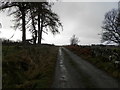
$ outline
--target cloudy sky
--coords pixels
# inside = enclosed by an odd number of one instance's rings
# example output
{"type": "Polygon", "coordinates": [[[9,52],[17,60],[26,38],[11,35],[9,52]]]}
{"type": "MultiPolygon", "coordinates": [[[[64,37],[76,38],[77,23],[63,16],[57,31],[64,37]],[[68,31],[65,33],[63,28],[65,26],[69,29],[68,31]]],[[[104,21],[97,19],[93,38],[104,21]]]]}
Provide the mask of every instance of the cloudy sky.
{"type": "MultiPolygon", "coordinates": [[[[104,19],[104,17],[105,13],[109,11],[114,8],[118,8],[118,3],[116,2],[57,2],[59,3],[55,3],[53,7],[53,11],[57,13],[58,14],[63,25],[64,30],[62,31],[61,32],[61,33],[54,36],[50,33],[48,35],[44,34],[43,35],[44,41],[43,39],[42,43],[48,43],[52,44],[61,45],[70,44],[70,39],[74,33],[78,37],[80,41],[79,45],[80,44],[85,45],[95,44],[99,44],[101,36],[99,35],[102,31],[101,26],[102,26],[102,22],[104,19]]],[[[21,40],[21,31],[17,30],[18,31],[15,31],[11,28],[9,27],[13,25],[12,19],[14,18],[6,15],[8,14],[6,13],[0,13],[0,22],[3,24],[2,29],[0,29],[1,33],[0,38],[9,38],[15,33],[14,37],[10,39],[13,40],[21,40]]],[[[30,38],[31,36],[31,35],[28,31],[27,33],[27,38],[30,38]]]]}

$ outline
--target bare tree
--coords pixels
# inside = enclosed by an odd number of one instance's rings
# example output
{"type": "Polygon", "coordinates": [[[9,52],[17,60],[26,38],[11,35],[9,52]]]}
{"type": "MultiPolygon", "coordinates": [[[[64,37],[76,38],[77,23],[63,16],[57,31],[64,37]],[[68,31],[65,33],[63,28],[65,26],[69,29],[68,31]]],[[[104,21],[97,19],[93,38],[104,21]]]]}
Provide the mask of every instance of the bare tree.
{"type": "Polygon", "coordinates": [[[28,7],[27,3],[28,4],[27,2],[5,2],[5,1],[1,3],[0,10],[7,10],[9,8],[8,12],[9,11],[10,12],[9,15],[14,15],[15,19],[14,21],[16,21],[15,26],[16,29],[21,26],[22,28],[22,40],[25,44],[26,38],[26,27],[25,29],[26,22],[25,17],[26,19],[26,14],[28,7]],[[22,23],[19,22],[22,21],[22,23]],[[13,9],[14,7],[14,11],[13,9]],[[11,9],[11,13],[10,11],[11,9]]]}
{"type": "Polygon", "coordinates": [[[105,14],[105,17],[103,23],[102,30],[103,28],[102,38],[102,42],[108,41],[106,42],[110,43],[111,41],[118,44],[119,46],[120,44],[120,13],[118,9],[114,9],[110,11],[105,14]]]}
{"type": "MultiPolygon", "coordinates": [[[[38,35],[36,36],[38,36],[38,44],[41,44],[42,37],[42,33],[46,33],[47,35],[48,31],[52,32],[52,34],[60,33],[59,32],[59,27],[62,27],[62,25],[57,14],[53,12],[51,8],[52,4],[51,4],[47,2],[41,2],[37,3],[39,2],[35,2],[33,3],[32,4],[32,9],[34,13],[33,14],[34,18],[32,19],[37,18],[34,20],[37,20],[38,31],[37,29],[38,32],[39,33],[34,36],[38,35]]],[[[32,21],[33,23],[33,20],[32,21]]]]}
{"type": "Polygon", "coordinates": [[[54,13],[51,8],[52,4],[51,4],[45,0],[43,1],[45,2],[6,2],[1,3],[0,8],[0,10],[6,10],[8,8],[13,8],[15,9],[11,11],[10,15],[14,15],[15,19],[14,22],[15,20],[15,28],[18,29],[16,28],[22,29],[22,41],[25,42],[26,42],[26,31],[28,28],[30,32],[31,30],[32,36],[33,39],[29,39],[34,41],[32,42],[35,44],[36,44],[37,38],[38,36],[38,44],[41,44],[42,34],[42,32],[47,33],[49,29],[53,34],[59,33],[59,27],[62,27],[62,25],[57,14],[54,13]],[[32,28],[30,27],[31,25],[32,27],[32,28]],[[36,27],[37,24],[37,29],[36,27]]]}
{"type": "Polygon", "coordinates": [[[80,42],[79,38],[74,35],[73,35],[70,40],[71,45],[75,45],[73,46],[78,45],[79,41],[80,42]]]}

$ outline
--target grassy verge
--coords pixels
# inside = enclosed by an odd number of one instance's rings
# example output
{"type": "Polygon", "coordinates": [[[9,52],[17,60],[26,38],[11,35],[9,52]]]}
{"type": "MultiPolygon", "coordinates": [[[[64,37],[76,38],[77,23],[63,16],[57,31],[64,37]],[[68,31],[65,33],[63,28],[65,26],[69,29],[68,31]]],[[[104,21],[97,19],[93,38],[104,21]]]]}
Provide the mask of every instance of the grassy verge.
{"type": "Polygon", "coordinates": [[[98,68],[105,71],[106,72],[111,76],[118,79],[119,78],[120,80],[120,72],[119,68],[116,68],[113,63],[108,61],[106,63],[104,60],[105,58],[101,56],[93,57],[91,54],[91,48],[89,47],[90,48],[86,47],[82,48],[78,47],[74,47],[73,45],[72,47],[70,46],[65,47],[67,48],[79,56],[85,60],[86,60],[97,67],[98,68]]]}
{"type": "Polygon", "coordinates": [[[3,53],[2,62],[3,66],[2,70],[3,88],[50,88],[53,82],[54,71],[57,58],[58,48],[54,46],[40,45],[42,46],[28,46],[24,47],[14,46],[10,46],[9,49],[7,46],[3,46],[3,53]],[[6,51],[6,49],[7,50],[7,54],[6,51]],[[8,51],[7,49],[8,48],[8,51]]]}

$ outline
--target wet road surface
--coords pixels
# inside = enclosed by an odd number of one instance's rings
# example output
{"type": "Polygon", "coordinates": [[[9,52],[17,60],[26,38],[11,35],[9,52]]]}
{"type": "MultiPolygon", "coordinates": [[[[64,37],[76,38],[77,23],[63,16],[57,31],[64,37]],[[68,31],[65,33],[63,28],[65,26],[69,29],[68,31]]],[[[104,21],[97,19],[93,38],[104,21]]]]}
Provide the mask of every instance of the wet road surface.
{"type": "Polygon", "coordinates": [[[55,88],[119,88],[120,83],[118,83],[118,80],[116,80],[113,78],[109,76],[104,72],[100,70],[88,62],[84,60],[81,59],[81,58],[74,54],[72,52],[65,48],[60,47],[59,49],[59,53],[56,67],[55,75],[55,79],[52,87],[55,88]]]}

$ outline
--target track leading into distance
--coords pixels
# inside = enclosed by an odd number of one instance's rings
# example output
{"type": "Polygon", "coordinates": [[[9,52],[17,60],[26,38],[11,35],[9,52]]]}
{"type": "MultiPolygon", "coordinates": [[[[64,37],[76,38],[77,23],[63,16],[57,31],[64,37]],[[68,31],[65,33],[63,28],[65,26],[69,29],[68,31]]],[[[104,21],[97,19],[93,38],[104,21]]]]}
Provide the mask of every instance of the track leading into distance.
{"type": "Polygon", "coordinates": [[[72,53],[72,52],[65,48],[60,47],[59,50],[58,58],[56,68],[55,74],[55,78],[52,88],[120,88],[120,84],[117,79],[116,81],[114,78],[113,78],[109,76],[104,72],[100,70],[88,62],[82,59],[76,55],[72,53]]]}

